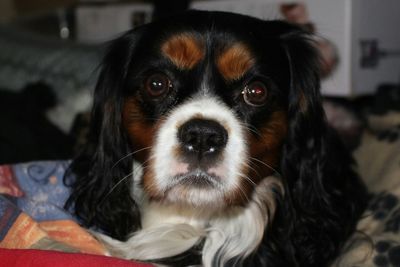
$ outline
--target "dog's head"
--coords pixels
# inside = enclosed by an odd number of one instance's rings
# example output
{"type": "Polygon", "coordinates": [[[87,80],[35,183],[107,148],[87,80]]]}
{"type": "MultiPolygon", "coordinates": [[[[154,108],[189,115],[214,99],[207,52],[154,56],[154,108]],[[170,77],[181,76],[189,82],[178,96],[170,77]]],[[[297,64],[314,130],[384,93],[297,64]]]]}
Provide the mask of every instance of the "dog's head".
{"type": "MultiPolygon", "coordinates": [[[[123,129],[131,146],[132,156],[143,165],[143,187],[146,194],[152,200],[211,209],[243,204],[249,199],[253,189],[260,180],[274,172],[280,161],[282,146],[287,134],[288,122],[288,97],[291,75],[287,49],[277,37],[276,33],[268,34],[270,30],[286,26],[280,23],[262,23],[257,20],[229,15],[215,17],[207,13],[190,13],[190,15],[165,23],[151,25],[125,36],[125,41],[130,42],[137,38],[135,44],[127,45],[124,58],[121,67],[113,72],[125,73],[124,77],[113,77],[107,71],[105,79],[122,79],[122,86],[113,85],[113,94],[121,90],[120,106],[123,110],[116,110],[113,114],[121,116],[123,129]]],[[[115,57],[113,47],[108,56],[115,57]]]]}
{"type": "MultiPolygon", "coordinates": [[[[266,177],[276,172],[282,174],[282,183],[292,185],[318,168],[312,161],[324,160],[323,145],[325,130],[322,108],[320,103],[318,61],[309,36],[297,27],[283,22],[273,21],[268,22],[245,16],[223,13],[201,12],[189,12],[184,15],[143,26],[126,34],[112,42],[105,57],[96,90],[92,116],[91,141],[82,155],[75,160],[72,170],[78,175],[71,200],[76,202],[75,211],[88,224],[96,224],[114,236],[120,237],[140,226],[137,203],[132,196],[134,186],[142,187],[146,198],[161,203],[192,207],[212,212],[235,206],[246,205],[257,185],[266,177]],[[140,163],[141,177],[137,183],[132,182],[132,164],[134,160],[140,163]]],[[[300,185],[303,191],[309,186],[318,187],[318,181],[300,185]]],[[[317,173],[313,179],[318,180],[321,175],[317,173]]]]}

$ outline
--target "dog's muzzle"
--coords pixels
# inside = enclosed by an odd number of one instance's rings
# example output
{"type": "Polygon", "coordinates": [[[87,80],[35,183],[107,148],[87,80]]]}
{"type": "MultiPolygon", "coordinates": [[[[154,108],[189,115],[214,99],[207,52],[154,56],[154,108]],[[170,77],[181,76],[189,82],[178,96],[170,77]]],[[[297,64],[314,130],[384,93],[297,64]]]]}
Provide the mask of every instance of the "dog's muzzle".
{"type": "Polygon", "coordinates": [[[144,182],[146,190],[151,197],[169,201],[175,203],[184,203],[194,206],[208,207],[218,201],[223,206],[225,199],[230,197],[238,191],[246,174],[247,154],[247,148],[242,126],[240,122],[232,111],[222,103],[211,97],[193,99],[174,109],[160,126],[152,154],[151,173],[155,176],[147,176],[144,182]]]}

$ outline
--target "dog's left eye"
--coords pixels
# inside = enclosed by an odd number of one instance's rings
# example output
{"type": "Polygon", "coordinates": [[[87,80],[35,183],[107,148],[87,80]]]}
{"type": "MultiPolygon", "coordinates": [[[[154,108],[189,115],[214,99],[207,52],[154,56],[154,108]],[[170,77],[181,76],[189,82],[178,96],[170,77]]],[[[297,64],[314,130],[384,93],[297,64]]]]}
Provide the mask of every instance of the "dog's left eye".
{"type": "Polygon", "coordinates": [[[145,84],[145,88],[148,94],[152,97],[159,97],[167,93],[172,87],[172,83],[168,76],[162,73],[156,73],[151,75],[146,79],[145,84]]]}
{"type": "Polygon", "coordinates": [[[267,100],[268,92],[267,88],[265,84],[259,81],[255,81],[248,84],[247,84],[242,92],[244,100],[248,105],[257,107],[259,106],[263,106],[267,100]]]}

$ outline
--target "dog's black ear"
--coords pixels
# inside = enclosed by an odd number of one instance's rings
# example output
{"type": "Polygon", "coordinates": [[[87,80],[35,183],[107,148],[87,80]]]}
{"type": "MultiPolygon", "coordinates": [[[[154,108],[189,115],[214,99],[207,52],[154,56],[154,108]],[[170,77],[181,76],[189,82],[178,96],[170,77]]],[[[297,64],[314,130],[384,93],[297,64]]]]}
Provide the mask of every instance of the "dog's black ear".
{"type": "Polygon", "coordinates": [[[71,187],[71,194],[65,206],[74,211],[86,227],[94,227],[115,238],[124,239],[126,235],[140,227],[140,215],[137,205],[131,196],[133,183],[131,178],[133,158],[129,155],[131,149],[122,125],[122,115],[125,80],[138,36],[138,32],[130,32],[110,43],[102,63],[98,81],[95,89],[88,142],[81,153],[72,163],[64,179],[65,183],[71,187]]]}
{"type": "Polygon", "coordinates": [[[290,223],[287,240],[294,248],[296,261],[301,266],[306,262],[310,266],[326,266],[333,256],[337,254],[343,243],[353,230],[365,204],[365,189],[358,177],[352,169],[352,158],[333,131],[327,125],[322,105],[320,90],[319,73],[320,64],[318,54],[309,36],[300,30],[292,30],[281,36],[282,45],[286,53],[290,78],[290,83],[288,97],[288,116],[289,130],[283,153],[281,171],[287,187],[285,206],[282,211],[283,220],[290,223]]]}

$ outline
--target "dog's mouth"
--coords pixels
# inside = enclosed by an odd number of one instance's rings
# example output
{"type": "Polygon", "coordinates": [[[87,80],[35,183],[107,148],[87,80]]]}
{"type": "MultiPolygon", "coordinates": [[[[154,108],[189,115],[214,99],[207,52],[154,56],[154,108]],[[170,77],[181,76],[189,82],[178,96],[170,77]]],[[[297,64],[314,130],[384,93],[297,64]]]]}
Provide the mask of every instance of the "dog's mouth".
{"type": "Polygon", "coordinates": [[[185,174],[180,174],[170,178],[170,182],[163,192],[163,196],[160,200],[164,203],[167,203],[184,207],[199,208],[199,212],[205,209],[211,212],[217,210],[219,210],[224,207],[224,192],[226,189],[222,178],[218,176],[210,174],[202,170],[198,169],[185,174]]]}
{"type": "Polygon", "coordinates": [[[222,184],[221,181],[221,177],[208,173],[201,169],[197,169],[185,174],[181,174],[177,175],[171,179],[170,187],[171,186],[172,187],[180,185],[182,186],[202,189],[206,189],[221,188],[222,184]]]}
{"type": "Polygon", "coordinates": [[[149,197],[153,201],[185,207],[192,207],[201,209],[205,208],[210,211],[213,210],[219,210],[223,207],[225,202],[224,200],[225,194],[229,191],[227,178],[224,172],[225,169],[219,165],[208,166],[207,168],[196,166],[190,166],[184,163],[178,164],[175,160],[175,164],[171,164],[168,177],[165,177],[166,182],[163,187],[156,191],[152,190],[155,187],[145,187],[149,197]]]}

